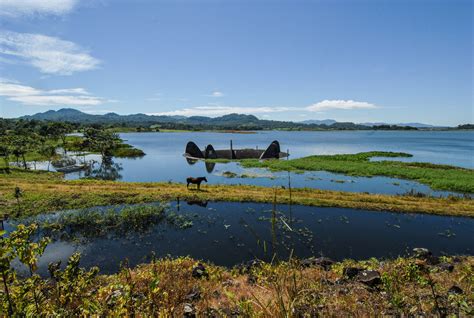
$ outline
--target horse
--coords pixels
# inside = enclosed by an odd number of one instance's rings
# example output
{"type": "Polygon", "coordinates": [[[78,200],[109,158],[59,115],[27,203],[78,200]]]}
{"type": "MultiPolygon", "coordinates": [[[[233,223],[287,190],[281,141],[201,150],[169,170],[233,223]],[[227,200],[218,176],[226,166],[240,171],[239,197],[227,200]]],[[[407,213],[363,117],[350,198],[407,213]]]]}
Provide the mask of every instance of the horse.
{"type": "Polygon", "coordinates": [[[187,188],[189,188],[189,184],[197,184],[197,188],[198,190],[200,189],[200,185],[203,181],[208,182],[206,178],[207,177],[199,177],[195,178],[191,177],[189,177],[186,179],[187,183],[187,188]]]}

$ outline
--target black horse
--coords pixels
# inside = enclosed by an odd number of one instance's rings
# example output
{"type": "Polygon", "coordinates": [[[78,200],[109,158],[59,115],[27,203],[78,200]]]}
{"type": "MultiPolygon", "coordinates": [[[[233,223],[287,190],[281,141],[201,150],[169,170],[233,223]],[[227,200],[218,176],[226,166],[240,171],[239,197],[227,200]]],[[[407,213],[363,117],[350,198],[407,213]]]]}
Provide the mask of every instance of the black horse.
{"type": "Polygon", "coordinates": [[[198,190],[200,189],[200,185],[203,181],[208,182],[206,178],[207,177],[199,177],[195,178],[191,177],[189,177],[186,179],[187,183],[187,188],[189,188],[189,184],[197,184],[197,188],[198,190]]]}

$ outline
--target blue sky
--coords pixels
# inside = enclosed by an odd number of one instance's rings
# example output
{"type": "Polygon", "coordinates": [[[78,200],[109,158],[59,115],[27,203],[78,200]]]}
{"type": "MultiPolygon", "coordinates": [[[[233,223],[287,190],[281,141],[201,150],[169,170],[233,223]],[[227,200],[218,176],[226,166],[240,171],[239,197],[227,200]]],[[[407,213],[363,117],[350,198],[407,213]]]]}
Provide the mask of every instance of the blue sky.
{"type": "Polygon", "coordinates": [[[472,1],[445,0],[403,1],[361,1],[193,0],[147,0],[0,0],[0,116],[13,117],[53,109],[69,107],[96,114],[111,112],[122,114],[134,113],[217,116],[232,112],[253,114],[261,118],[284,120],[332,119],[357,122],[381,121],[393,123],[415,121],[443,125],[455,125],[473,121],[472,1]]]}

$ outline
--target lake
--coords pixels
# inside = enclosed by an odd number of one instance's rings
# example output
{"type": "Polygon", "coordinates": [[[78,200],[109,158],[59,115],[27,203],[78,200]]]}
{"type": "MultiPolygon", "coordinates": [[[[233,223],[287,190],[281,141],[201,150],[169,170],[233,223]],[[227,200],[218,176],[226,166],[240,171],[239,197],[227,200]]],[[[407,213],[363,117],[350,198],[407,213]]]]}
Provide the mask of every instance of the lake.
{"type": "MultiPolygon", "coordinates": [[[[69,256],[77,251],[82,253],[81,265],[86,267],[99,266],[104,274],[118,271],[121,262],[127,259],[131,266],[150,260],[153,254],[157,257],[176,256],[190,256],[225,266],[231,266],[256,258],[267,261],[276,260],[286,260],[292,255],[299,258],[324,255],[339,261],[348,258],[358,259],[379,258],[391,258],[408,255],[414,247],[426,247],[436,255],[474,254],[474,218],[438,216],[433,215],[367,211],[342,208],[324,208],[320,207],[277,205],[273,215],[272,204],[213,202],[189,202],[181,202],[178,209],[177,202],[172,202],[166,209],[167,213],[173,213],[182,216],[191,226],[183,228],[175,226],[164,220],[139,231],[131,230],[127,233],[110,231],[103,235],[82,238],[80,233],[69,233],[69,236],[61,236],[47,247],[46,251],[39,263],[41,274],[47,274],[47,263],[60,260],[65,264],[69,256]]],[[[54,219],[65,213],[79,213],[75,211],[66,211],[37,217],[41,220],[45,218],[54,219]]],[[[104,211],[111,207],[97,207],[85,211],[104,211]]],[[[11,231],[13,226],[7,222],[6,230],[11,231]]],[[[123,207],[114,207],[117,211],[123,207]]]]}
{"type": "MultiPolygon", "coordinates": [[[[123,133],[119,135],[130,144],[143,150],[147,155],[142,158],[130,159],[114,158],[115,165],[107,171],[102,172],[103,177],[121,181],[144,182],[166,181],[183,182],[187,176],[206,176],[210,183],[231,184],[247,184],[267,186],[288,186],[288,173],[284,172],[273,173],[263,169],[243,169],[236,163],[208,165],[201,161],[190,164],[183,155],[187,141],[194,141],[201,149],[210,143],[217,149],[228,149],[231,139],[235,148],[265,148],[274,140],[279,140],[283,152],[289,150],[291,159],[316,154],[342,154],[369,151],[384,151],[405,152],[413,154],[413,158],[396,158],[396,160],[417,161],[454,165],[474,169],[474,131],[338,131],[304,132],[264,131],[250,134],[203,132],[155,133],[123,133]],[[251,178],[229,178],[222,176],[227,170],[238,175],[247,174],[251,178]]],[[[362,178],[352,177],[325,172],[309,172],[302,174],[290,173],[292,187],[307,187],[332,190],[389,194],[402,194],[412,190],[436,196],[443,196],[450,193],[443,191],[432,191],[429,187],[415,182],[383,177],[362,178]]],[[[76,179],[82,177],[83,173],[71,173],[66,175],[66,179],[76,179]]],[[[98,156],[87,156],[94,159],[99,160],[98,156]]]]}

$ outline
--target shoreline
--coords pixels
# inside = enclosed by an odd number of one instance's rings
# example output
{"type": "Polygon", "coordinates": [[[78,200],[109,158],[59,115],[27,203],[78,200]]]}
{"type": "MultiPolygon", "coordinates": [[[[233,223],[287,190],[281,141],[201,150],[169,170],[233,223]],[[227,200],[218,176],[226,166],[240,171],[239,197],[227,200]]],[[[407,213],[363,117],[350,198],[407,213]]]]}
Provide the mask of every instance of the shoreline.
{"type": "MultiPolygon", "coordinates": [[[[68,209],[83,208],[104,205],[147,203],[157,201],[172,201],[179,197],[182,200],[195,200],[272,203],[275,195],[274,188],[246,185],[203,185],[201,191],[187,190],[185,184],[160,182],[156,183],[126,182],[91,180],[64,180],[61,173],[34,171],[24,171],[17,169],[11,169],[11,174],[2,173],[0,180],[0,204],[5,212],[9,213],[13,216],[21,209],[20,216],[26,216],[68,209]],[[14,187],[19,187],[23,192],[19,207],[14,195],[14,187]]],[[[454,197],[440,198],[372,194],[301,188],[293,188],[291,192],[291,204],[311,206],[350,208],[374,211],[384,211],[406,213],[420,213],[450,216],[474,217],[474,200],[454,197]]],[[[290,204],[290,193],[288,189],[277,188],[276,193],[276,204],[290,204]]]]}

